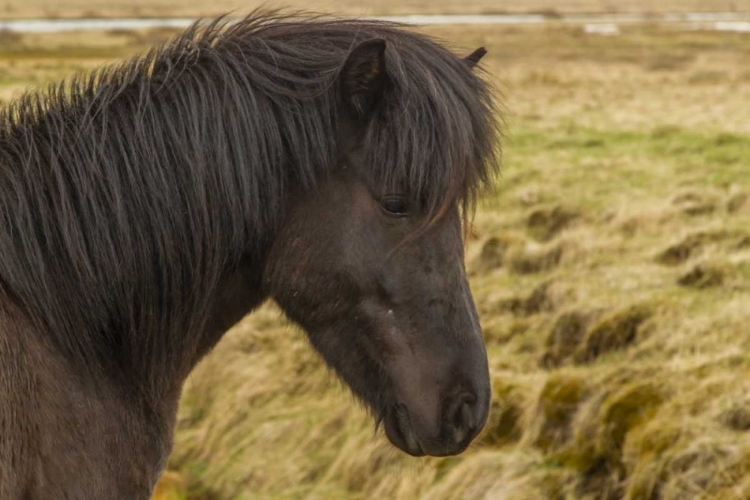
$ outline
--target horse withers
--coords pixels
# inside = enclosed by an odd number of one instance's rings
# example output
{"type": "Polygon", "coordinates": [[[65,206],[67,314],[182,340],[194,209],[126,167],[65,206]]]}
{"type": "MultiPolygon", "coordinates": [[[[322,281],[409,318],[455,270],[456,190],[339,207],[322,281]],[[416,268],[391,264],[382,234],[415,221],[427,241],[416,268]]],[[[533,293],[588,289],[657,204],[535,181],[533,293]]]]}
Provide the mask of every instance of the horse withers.
{"type": "Polygon", "coordinates": [[[490,392],[487,360],[475,307],[464,272],[462,225],[478,190],[490,180],[497,167],[495,112],[488,87],[474,67],[485,51],[458,58],[430,38],[389,22],[291,17],[276,13],[255,13],[240,22],[197,25],[151,53],[15,101],[0,116],[0,499],[148,498],[168,458],[180,392],[187,375],[230,326],[270,297],[307,332],[313,346],[366,406],[394,445],[413,456],[461,453],[479,433],[487,420],[490,392]]]}

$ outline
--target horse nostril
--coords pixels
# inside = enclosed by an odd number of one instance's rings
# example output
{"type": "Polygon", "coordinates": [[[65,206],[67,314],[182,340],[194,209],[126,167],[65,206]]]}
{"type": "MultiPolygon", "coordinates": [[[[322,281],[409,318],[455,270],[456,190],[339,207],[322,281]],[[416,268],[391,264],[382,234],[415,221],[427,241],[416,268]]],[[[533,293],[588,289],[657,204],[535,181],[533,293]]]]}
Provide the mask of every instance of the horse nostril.
{"type": "Polygon", "coordinates": [[[456,443],[462,443],[469,435],[473,433],[476,427],[476,404],[477,400],[476,396],[470,393],[462,393],[455,397],[448,408],[449,410],[447,416],[451,427],[453,441],[456,443]]]}

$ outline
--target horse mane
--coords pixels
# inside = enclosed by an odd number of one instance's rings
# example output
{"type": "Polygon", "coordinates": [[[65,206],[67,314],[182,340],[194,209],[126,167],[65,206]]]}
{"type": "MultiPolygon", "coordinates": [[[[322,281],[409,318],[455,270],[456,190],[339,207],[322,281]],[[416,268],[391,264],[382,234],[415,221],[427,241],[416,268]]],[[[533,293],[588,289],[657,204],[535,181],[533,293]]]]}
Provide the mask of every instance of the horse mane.
{"type": "Polygon", "coordinates": [[[362,41],[378,37],[387,41],[386,64],[390,82],[366,132],[367,159],[374,182],[403,186],[436,213],[448,200],[470,201],[496,170],[496,117],[488,85],[459,58],[428,37],[386,22],[308,17],[272,12],[256,12],[237,22],[218,21],[194,27],[146,54],[19,98],[0,113],[0,283],[41,324],[64,353],[90,365],[113,364],[124,373],[149,372],[152,352],[190,352],[198,348],[189,332],[205,325],[220,279],[242,259],[256,259],[281,212],[291,185],[310,189],[337,165],[340,104],[336,79],[349,51],[362,41]]]}

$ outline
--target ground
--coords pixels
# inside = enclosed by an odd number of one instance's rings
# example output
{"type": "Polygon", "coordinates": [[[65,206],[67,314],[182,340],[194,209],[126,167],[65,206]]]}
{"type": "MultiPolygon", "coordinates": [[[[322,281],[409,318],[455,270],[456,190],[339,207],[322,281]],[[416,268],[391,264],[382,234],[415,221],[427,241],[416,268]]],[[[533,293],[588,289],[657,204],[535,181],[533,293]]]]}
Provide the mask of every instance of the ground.
{"type": "MultiPolygon", "coordinates": [[[[494,189],[480,200],[467,250],[467,262],[489,352],[494,394],[491,420],[481,438],[461,457],[415,460],[396,451],[308,347],[303,334],[289,325],[271,304],[238,324],[189,379],[180,410],[173,458],[157,496],[161,499],[421,498],[566,499],[750,499],[750,273],[750,35],[681,30],[656,24],[626,26],[618,37],[586,35],[580,27],[552,24],[540,27],[439,27],[429,31],[466,52],[482,44],[489,49],[484,65],[503,103],[503,172],[494,189]]],[[[165,35],[158,31],[22,37],[0,33],[0,98],[7,100],[21,90],[135,51],[165,35]]]]}

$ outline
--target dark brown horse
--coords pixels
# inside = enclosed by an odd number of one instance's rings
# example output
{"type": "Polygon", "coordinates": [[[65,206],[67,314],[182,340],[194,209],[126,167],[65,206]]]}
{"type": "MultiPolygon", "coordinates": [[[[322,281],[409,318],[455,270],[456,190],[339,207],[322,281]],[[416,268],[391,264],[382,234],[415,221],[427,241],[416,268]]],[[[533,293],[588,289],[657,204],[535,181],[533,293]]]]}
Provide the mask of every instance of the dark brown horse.
{"type": "Polygon", "coordinates": [[[145,56],[18,100],[0,115],[0,498],[5,499],[148,499],[169,455],[177,406],[185,377],[231,325],[270,297],[308,333],[311,343],[372,413],[393,444],[411,455],[449,455],[465,450],[487,419],[490,390],[486,352],[463,264],[462,215],[496,168],[496,122],[488,88],[473,69],[484,49],[461,59],[428,38],[392,24],[351,20],[305,19],[257,13],[233,25],[220,22],[194,28],[145,56]]]}

